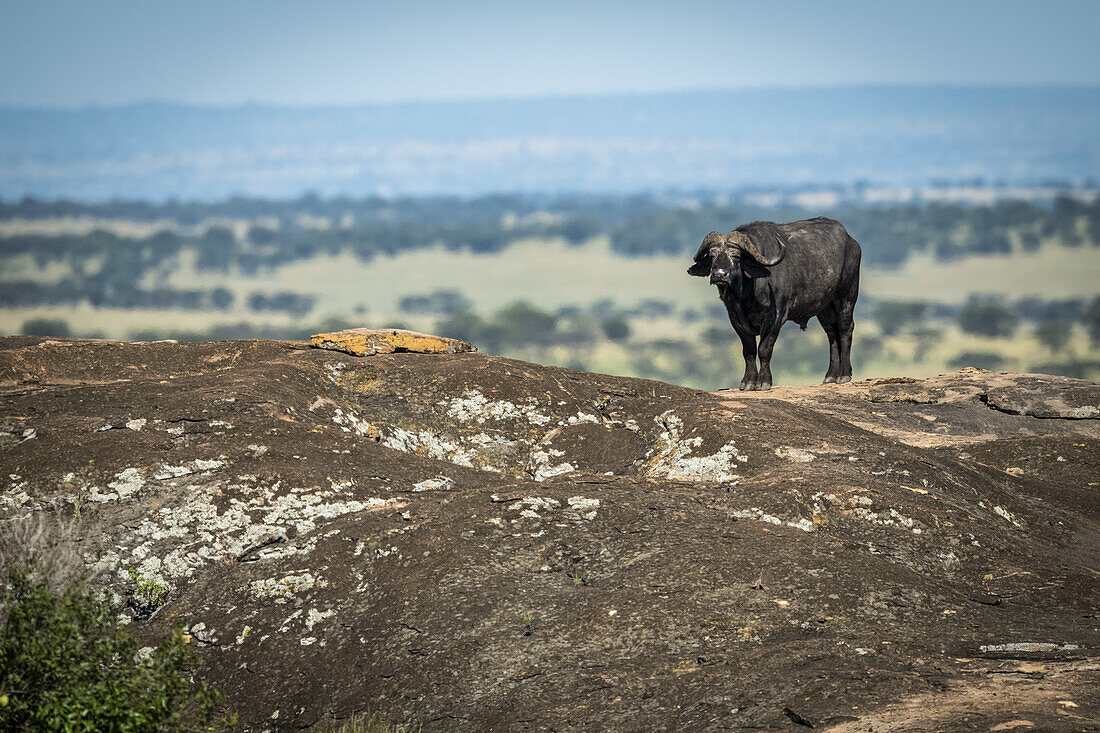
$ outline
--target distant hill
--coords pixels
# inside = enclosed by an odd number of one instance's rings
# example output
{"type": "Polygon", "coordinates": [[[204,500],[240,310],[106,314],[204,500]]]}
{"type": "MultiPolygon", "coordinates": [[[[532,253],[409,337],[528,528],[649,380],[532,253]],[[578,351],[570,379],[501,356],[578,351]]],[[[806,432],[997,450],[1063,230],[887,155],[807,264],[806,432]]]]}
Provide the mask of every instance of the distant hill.
{"type": "Polygon", "coordinates": [[[27,195],[103,200],[115,197],[212,200],[234,194],[285,197],[312,190],[324,195],[407,194],[438,193],[472,195],[496,191],[556,192],[569,191],[618,192],[675,188],[723,190],[866,181],[876,185],[923,185],[936,180],[983,179],[991,183],[1032,184],[1054,179],[1078,185],[1100,174],[1100,88],[853,87],[825,89],[774,89],[338,107],[196,107],[160,103],[75,110],[0,109],[0,198],[11,200],[27,195]]]}

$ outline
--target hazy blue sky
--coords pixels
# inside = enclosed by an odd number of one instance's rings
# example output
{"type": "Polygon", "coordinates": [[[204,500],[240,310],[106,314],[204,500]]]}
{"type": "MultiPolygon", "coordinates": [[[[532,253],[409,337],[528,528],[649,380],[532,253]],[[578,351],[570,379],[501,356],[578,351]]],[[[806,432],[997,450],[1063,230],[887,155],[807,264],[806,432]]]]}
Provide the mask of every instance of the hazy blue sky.
{"type": "Polygon", "coordinates": [[[436,2],[374,2],[250,0],[137,0],[102,2],[91,0],[0,0],[0,104],[26,106],[112,105],[153,99],[224,105],[252,101],[296,104],[384,102],[397,100],[576,94],[754,86],[792,86],[882,83],[1100,84],[1100,3],[1095,0],[877,1],[716,2],[712,0],[669,2],[574,0],[452,0],[436,2]]]}

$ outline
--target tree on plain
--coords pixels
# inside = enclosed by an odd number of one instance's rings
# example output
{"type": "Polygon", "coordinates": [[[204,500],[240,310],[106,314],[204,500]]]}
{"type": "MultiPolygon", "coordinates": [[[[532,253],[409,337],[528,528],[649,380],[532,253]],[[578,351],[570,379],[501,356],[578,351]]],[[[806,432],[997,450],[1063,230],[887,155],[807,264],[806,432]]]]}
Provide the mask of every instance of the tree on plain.
{"type": "Polygon", "coordinates": [[[1045,346],[1053,352],[1059,352],[1065,349],[1072,335],[1071,325],[1064,321],[1057,321],[1053,320],[1040,322],[1034,329],[1034,336],[1045,346]]]}
{"type": "Polygon", "coordinates": [[[25,320],[21,330],[24,335],[29,335],[58,338],[63,338],[70,337],[72,334],[69,324],[64,319],[36,318],[25,320]]]}
{"type": "Polygon", "coordinates": [[[1009,337],[1015,332],[1017,325],[1017,317],[1011,310],[1001,303],[994,300],[972,299],[961,309],[959,316],[959,324],[963,331],[969,334],[994,338],[1002,338],[1009,337]]]}

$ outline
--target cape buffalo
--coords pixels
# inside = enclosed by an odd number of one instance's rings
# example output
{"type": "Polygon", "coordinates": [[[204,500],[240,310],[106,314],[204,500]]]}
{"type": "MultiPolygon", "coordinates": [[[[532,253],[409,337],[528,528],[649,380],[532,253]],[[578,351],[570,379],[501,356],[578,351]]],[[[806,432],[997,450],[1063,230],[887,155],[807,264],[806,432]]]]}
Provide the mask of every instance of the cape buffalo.
{"type": "Polygon", "coordinates": [[[851,381],[850,351],[854,326],[853,313],[858,294],[861,249],[838,221],[820,217],[783,224],[756,222],[742,226],[727,234],[712,232],[705,237],[688,272],[691,276],[708,277],[717,286],[731,323],[742,342],[746,367],[740,390],[768,390],[772,384],[770,358],[782,324],[791,320],[805,329],[810,318],[816,316],[829,338],[831,360],[823,383],[845,383],[851,381]],[[755,363],[759,352],[760,368],[755,363]]]}

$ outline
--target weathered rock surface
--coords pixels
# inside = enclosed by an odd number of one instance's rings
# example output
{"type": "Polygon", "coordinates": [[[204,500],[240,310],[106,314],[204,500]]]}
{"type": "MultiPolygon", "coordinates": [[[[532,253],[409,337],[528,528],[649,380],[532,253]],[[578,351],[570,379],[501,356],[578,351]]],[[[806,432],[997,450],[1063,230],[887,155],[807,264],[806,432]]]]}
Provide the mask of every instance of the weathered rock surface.
{"type": "Polygon", "coordinates": [[[171,587],[168,603],[133,628],[153,641],[171,624],[184,623],[199,649],[200,674],[223,689],[249,729],[291,730],[367,708],[427,730],[801,730],[799,718],[825,730],[1100,730],[1100,420],[1092,419],[1100,385],[1077,380],[968,371],[928,380],[872,380],[844,385],[711,394],[655,382],[580,373],[477,354],[380,354],[364,360],[295,343],[252,341],[195,344],[90,342],[15,337],[0,340],[0,523],[35,513],[79,514],[78,543],[90,574],[123,596],[133,587],[127,568],[171,587]]]}

